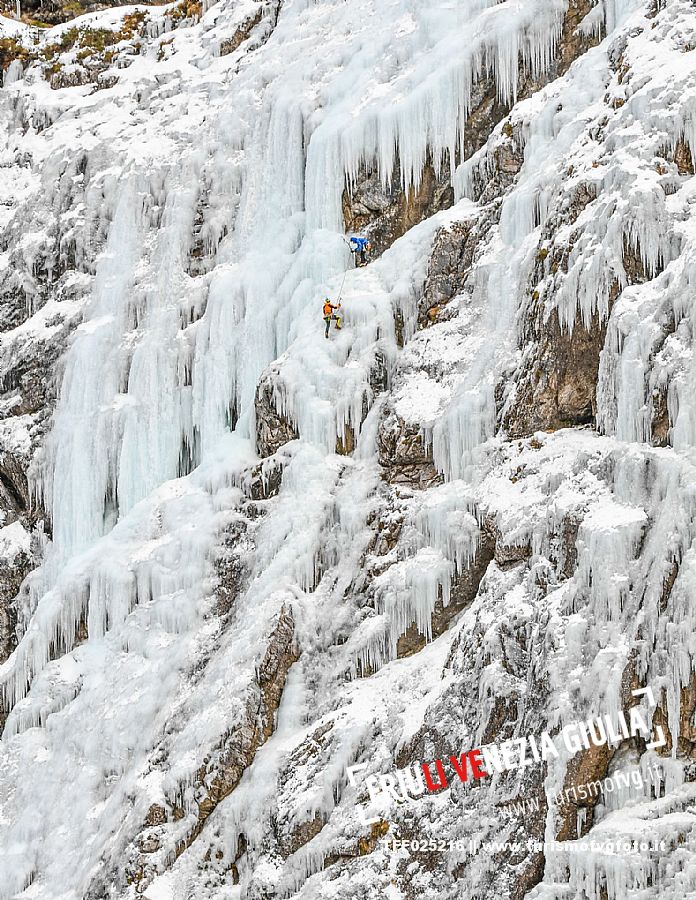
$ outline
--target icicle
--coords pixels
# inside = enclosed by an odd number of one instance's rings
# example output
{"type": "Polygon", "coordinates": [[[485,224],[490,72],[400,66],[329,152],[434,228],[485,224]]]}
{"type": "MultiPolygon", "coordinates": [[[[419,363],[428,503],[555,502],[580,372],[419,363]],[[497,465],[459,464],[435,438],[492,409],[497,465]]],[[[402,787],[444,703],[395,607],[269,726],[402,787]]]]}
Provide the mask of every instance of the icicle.
{"type": "Polygon", "coordinates": [[[419,633],[429,641],[432,637],[432,614],[439,598],[445,607],[449,604],[451,579],[453,571],[453,565],[433,548],[422,548],[412,557],[394,565],[375,580],[375,596],[377,613],[384,618],[382,627],[359,654],[362,665],[378,668],[391,659],[395,658],[398,639],[414,622],[419,633]]]}
{"type": "Polygon", "coordinates": [[[645,512],[639,508],[622,507],[615,504],[608,504],[597,507],[583,519],[578,536],[578,563],[579,573],[583,586],[590,592],[594,613],[602,620],[617,620],[630,587],[629,565],[638,547],[647,519],[645,512]]]}

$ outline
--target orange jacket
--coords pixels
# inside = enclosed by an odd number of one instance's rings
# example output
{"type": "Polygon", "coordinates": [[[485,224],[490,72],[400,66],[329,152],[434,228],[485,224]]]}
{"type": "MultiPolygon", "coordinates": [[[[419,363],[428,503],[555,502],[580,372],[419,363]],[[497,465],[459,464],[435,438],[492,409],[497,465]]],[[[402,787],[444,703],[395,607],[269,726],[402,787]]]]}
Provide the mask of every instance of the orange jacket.
{"type": "Polygon", "coordinates": [[[333,310],[338,308],[338,306],[332,304],[327,300],[324,304],[323,309],[323,313],[325,317],[330,316],[333,310]]]}

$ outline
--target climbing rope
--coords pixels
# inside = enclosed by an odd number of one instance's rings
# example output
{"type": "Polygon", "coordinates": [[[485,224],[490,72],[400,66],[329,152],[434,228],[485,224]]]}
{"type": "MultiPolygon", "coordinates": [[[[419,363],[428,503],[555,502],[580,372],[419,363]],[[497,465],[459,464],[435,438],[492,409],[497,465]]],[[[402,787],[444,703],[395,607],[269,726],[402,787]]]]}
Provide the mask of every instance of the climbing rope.
{"type": "Polygon", "coordinates": [[[345,270],[338,296],[338,304],[340,304],[342,293],[343,288],[345,283],[347,272],[349,270],[345,270]]]}

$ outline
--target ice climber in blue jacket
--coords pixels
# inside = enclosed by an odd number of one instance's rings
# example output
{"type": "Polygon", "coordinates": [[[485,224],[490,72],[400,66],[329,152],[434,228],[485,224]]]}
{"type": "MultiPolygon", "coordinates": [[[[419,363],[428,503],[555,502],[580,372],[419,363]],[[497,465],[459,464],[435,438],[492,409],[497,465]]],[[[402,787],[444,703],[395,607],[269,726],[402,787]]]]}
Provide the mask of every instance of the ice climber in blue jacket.
{"type": "Polygon", "coordinates": [[[356,236],[352,236],[349,240],[351,251],[355,256],[356,264],[357,267],[361,267],[367,265],[368,259],[367,257],[371,247],[370,241],[368,239],[356,236]]]}

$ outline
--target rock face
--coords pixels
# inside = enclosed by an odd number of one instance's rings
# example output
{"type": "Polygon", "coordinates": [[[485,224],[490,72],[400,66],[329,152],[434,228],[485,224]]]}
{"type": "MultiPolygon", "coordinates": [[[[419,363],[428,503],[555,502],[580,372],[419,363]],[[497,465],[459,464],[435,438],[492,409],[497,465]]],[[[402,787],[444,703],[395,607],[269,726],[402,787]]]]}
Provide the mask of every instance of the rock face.
{"type": "Polygon", "coordinates": [[[237,50],[244,41],[248,39],[255,27],[259,25],[263,17],[263,7],[260,6],[256,13],[243,22],[232,37],[227,39],[220,44],[220,55],[224,56],[237,50]]]}
{"type": "MultiPolygon", "coordinates": [[[[17,643],[17,606],[22,583],[31,570],[39,564],[42,544],[51,528],[41,498],[33,496],[29,483],[29,472],[37,449],[42,443],[56,399],[56,384],[54,368],[65,347],[68,336],[75,323],[73,316],[57,313],[47,336],[22,332],[21,325],[27,316],[25,296],[9,292],[5,298],[6,328],[0,359],[0,662],[6,660],[17,643]]],[[[4,718],[4,704],[0,698],[0,718],[4,718]]]]}
{"type": "Polygon", "coordinates": [[[205,769],[199,772],[198,797],[198,825],[189,840],[194,839],[215,807],[236,787],[244,771],[252,761],[259,746],[269,738],[275,727],[275,718],[289,669],[297,659],[294,643],[294,623],[287,611],[283,608],[276,626],[269,638],[267,650],[258,669],[255,695],[250,699],[248,707],[248,721],[236,730],[221,747],[217,748],[205,769]]]}
{"type": "Polygon", "coordinates": [[[283,0],[264,0],[264,2],[257,2],[257,9],[240,23],[231,37],[225,39],[221,42],[219,52],[221,57],[237,51],[246,41],[250,41],[247,52],[252,52],[267,41],[277,24],[283,0]]]}
{"type": "Polygon", "coordinates": [[[386,415],[380,426],[378,441],[379,460],[388,482],[394,485],[404,484],[420,490],[442,482],[442,478],[435,468],[430,450],[424,444],[423,434],[416,428],[400,419],[397,414],[392,412],[386,415]]]}
{"type": "MultiPolygon", "coordinates": [[[[514,177],[521,168],[523,149],[521,145],[513,145],[505,136],[504,142],[507,170],[502,182],[495,174],[485,187],[493,197],[484,214],[476,219],[455,222],[436,233],[428,263],[428,272],[418,304],[418,326],[422,329],[439,322],[445,322],[458,314],[458,305],[449,303],[459,295],[469,298],[473,291],[472,277],[475,262],[485,248],[489,234],[499,221],[500,207],[498,192],[502,192],[514,182],[514,177]],[[507,157],[508,149],[512,155],[507,157]]],[[[496,147],[496,174],[502,172],[497,166],[501,159],[496,147]]]]}
{"type": "Polygon", "coordinates": [[[16,630],[17,617],[14,602],[24,579],[35,563],[31,534],[37,519],[37,511],[31,509],[24,461],[9,453],[1,453],[0,461],[0,661],[4,661],[15,647],[17,639],[16,630]]]}
{"type": "Polygon", "coordinates": [[[298,435],[294,425],[286,416],[278,412],[276,408],[277,401],[274,392],[274,372],[270,371],[257,388],[255,403],[256,429],[256,445],[258,454],[264,458],[272,455],[284,445],[293,440],[297,439],[298,435]]]}
{"type": "Polygon", "coordinates": [[[428,4],[424,2],[285,4],[272,0],[222,0],[206,9],[189,0],[166,10],[97,15],[93,27],[52,32],[39,50],[3,36],[3,204],[0,208],[0,692],[5,727],[0,747],[0,862],[0,897],[185,900],[397,897],[422,900],[677,900],[696,895],[693,830],[696,685],[693,591],[696,568],[694,282],[693,4],[590,2],[428,4]],[[645,723],[645,729],[568,746],[565,727],[606,716],[645,723]],[[373,238],[375,264],[344,276],[343,226],[373,238]],[[345,327],[325,342],[315,297],[344,287],[345,327]],[[500,750],[500,771],[473,772],[465,753],[480,747],[500,750]],[[661,851],[617,855],[609,840],[665,839],[661,851]],[[416,188],[404,189],[401,174],[416,160],[416,188]],[[363,97],[349,78],[357,69],[370,77],[363,97]],[[375,161],[398,159],[384,186],[375,161]],[[507,763],[524,746],[525,764],[507,763]]]}
{"type": "MultiPolygon", "coordinates": [[[[18,594],[22,582],[31,568],[31,557],[21,545],[13,547],[12,553],[6,552],[2,560],[3,582],[0,586],[0,657],[3,661],[9,657],[17,642],[16,628],[17,618],[13,603],[18,594]]],[[[19,538],[25,538],[20,531],[19,538]]]]}
{"type": "Polygon", "coordinates": [[[474,222],[454,223],[451,228],[443,229],[436,235],[429,263],[428,274],[419,306],[418,325],[423,328],[446,317],[443,309],[455,295],[462,291],[472,267],[477,242],[472,233],[474,222]]]}
{"type": "MultiPolygon", "coordinates": [[[[245,771],[252,763],[260,747],[269,739],[275,728],[275,719],[290,668],[297,660],[294,622],[289,612],[282,607],[275,627],[268,638],[266,649],[257,669],[255,679],[249,686],[243,713],[218,746],[212,748],[204,764],[198,771],[192,788],[195,799],[195,814],[186,816],[183,809],[175,804],[165,807],[154,803],[148,810],[146,817],[129,853],[130,858],[125,873],[125,883],[133,886],[138,895],[145,893],[155,876],[167,866],[169,854],[180,855],[198,838],[211,814],[238,785],[245,771]]],[[[237,855],[233,863],[225,867],[228,873],[234,872],[235,884],[239,881],[235,863],[246,849],[246,839],[242,835],[237,844],[237,855]]],[[[223,578],[221,588],[226,591],[235,590],[238,586],[223,578]]],[[[104,888],[104,882],[96,882],[92,888],[94,897],[104,888]]],[[[120,878],[115,872],[112,877],[120,878]]]]}
{"type": "Polygon", "coordinates": [[[435,213],[452,205],[454,197],[449,166],[444,166],[438,173],[430,161],[424,168],[418,189],[403,190],[401,170],[397,163],[386,188],[382,185],[380,176],[376,171],[365,172],[356,185],[343,192],[343,214],[346,232],[360,234],[369,238],[373,248],[371,257],[379,256],[412,227],[435,213]]]}
{"type": "Polygon", "coordinates": [[[588,329],[578,322],[572,333],[564,333],[559,324],[557,313],[552,312],[549,320],[540,324],[533,361],[529,364],[531,371],[516,387],[516,392],[503,417],[503,426],[511,438],[531,435],[534,431],[595,424],[596,396],[600,355],[606,338],[606,328],[595,313],[588,329]]]}

